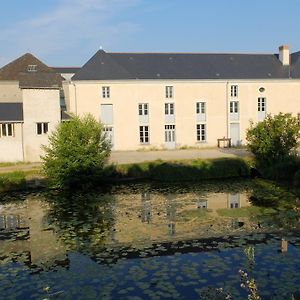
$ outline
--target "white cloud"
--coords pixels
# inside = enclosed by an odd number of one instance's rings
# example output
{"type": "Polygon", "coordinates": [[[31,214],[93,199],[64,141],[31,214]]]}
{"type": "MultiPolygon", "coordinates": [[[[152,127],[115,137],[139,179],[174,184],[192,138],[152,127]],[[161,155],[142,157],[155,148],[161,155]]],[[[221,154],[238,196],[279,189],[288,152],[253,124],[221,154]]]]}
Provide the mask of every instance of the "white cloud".
{"type": "MultiPolygon", "coordinates": [[[[82,59],[80,56],[95,52],[100,45],[109,48],[122,42],[128,36],[139,30],[139,26],[131,21],[120,21],[120,17],[124,11],[139,4],[140,0],[61,0],[59,5],[53,8],[52,10],[31,18],[23,20],[17,23],[13,20],[9,29],[0,29],[0,43],[4,46],[0,54],[0,65],[3,65],[3,58],[9,57],[13,59],[26,52],[31,52],[42,59],[46,59],[46,63],[50,60],[54,60],[54,57],[65,56],[64,61],[62,57],[56,60],[60,64],[69,64],[73,56],[73,62],[77,53],[78,60],[82,59]]],[[[79,65],[82,61],[74,63],[79,65]]]]}

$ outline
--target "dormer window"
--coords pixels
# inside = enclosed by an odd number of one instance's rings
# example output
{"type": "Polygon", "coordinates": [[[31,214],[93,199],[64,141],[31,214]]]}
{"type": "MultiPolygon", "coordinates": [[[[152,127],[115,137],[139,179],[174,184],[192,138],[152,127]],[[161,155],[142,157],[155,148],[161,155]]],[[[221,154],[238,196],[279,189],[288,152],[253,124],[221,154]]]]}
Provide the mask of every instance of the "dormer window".
{"type": "Polygon", "coordinates": [[[29,72],[37,72],[37,65],[28,65],[27,70],[29,72]]]}

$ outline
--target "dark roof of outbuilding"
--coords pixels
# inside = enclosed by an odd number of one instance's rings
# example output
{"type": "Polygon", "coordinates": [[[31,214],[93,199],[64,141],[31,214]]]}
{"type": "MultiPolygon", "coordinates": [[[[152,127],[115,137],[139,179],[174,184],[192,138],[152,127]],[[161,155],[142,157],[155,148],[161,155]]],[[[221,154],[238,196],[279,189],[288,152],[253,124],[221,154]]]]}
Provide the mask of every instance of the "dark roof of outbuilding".
{"type": "Polygon", "coordinates": [[[135,79],[270,79],[289,78],[289,67],[283,66],[276,54],[217,54],[195,53],[107,53],[103,50],[99,50],[72,78],[72,80],[102,80],[135,79]]]}
{"type": "Polygon", "coordinates": [[[23,120],[23,104],[21,103],[0,103],[0,122],[22,122],[23,120]]]}
{"type": "Polygon", "coordinates": [[[30,53],[27,53],[22,56],[11,62],[0,69],[0,80],[19,80],[19,78],[20,74],[25,73],[29,73],[28,70],[28,66],[31,65],[36,65],[36,73],[41,73],[39,72],[48,73],[52,73],[55,71],[54,70],[50,68],[30,53]]]}
{"type": "Polygon", "coordinates": [[[57,89],[61,87],[62,86],[62,82],[63,80],[60,74],[52,73],[40,73],[36,72],[38,73],[21,73],[19,76],[19,86],[24,89],[27,88],[44,88],[57,89]]]}
{"type": "Polygon", "coordinates": [[[60,88],[64,79],[51,68],[46,65],[30,53],[26,53],[26,54],[6,65],[0,69],[0,81],[3,80],[7,81],[8,80],[19,81],[20,88],[60,88]],[[32,70],[28,69],[31,67],[35,68],[32,70]]]}
{"type": "Polygon", "coordinates": [[[80,67],[51,67],[56,73],[65,74],[71,74],[75,73],[74,74],[79,70],[80,70],[80,67]]]}

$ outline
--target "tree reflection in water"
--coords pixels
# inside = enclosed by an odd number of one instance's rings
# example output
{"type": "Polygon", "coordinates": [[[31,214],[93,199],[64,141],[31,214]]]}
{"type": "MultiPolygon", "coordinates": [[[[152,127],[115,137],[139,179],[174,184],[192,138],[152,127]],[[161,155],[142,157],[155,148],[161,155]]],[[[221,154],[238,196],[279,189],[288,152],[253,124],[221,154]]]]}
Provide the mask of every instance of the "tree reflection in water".
{"type": "Polygon", "coordinates": [[[46,198],[49,204],[49,210],[46,217],[49,225],[56,233],[58,237],[66,246],[68,250],[74,250],[82,252],[90,252],[98,248],[103,246],[106,241],[112,239],[111,235],[113,231],[113,227],[115,223],[115,198],[111,195],[102,195],[98,193],[82,194],[78,193],[74,194],[49,193],[46,198]]]}

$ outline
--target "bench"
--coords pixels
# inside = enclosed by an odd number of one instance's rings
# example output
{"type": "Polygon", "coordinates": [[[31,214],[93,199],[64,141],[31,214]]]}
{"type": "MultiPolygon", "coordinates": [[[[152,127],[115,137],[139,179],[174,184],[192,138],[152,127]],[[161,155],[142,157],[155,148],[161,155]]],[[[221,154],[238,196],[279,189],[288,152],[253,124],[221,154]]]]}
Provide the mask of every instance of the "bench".
{"type": "Polygon", "coordinates": [[[231,146],[231,138],[226,138],[225,137],[217,139],[218,147],[219,148],[221,147],[221,143],[223,143],[223,148],[230,148],[231,146]]]}

